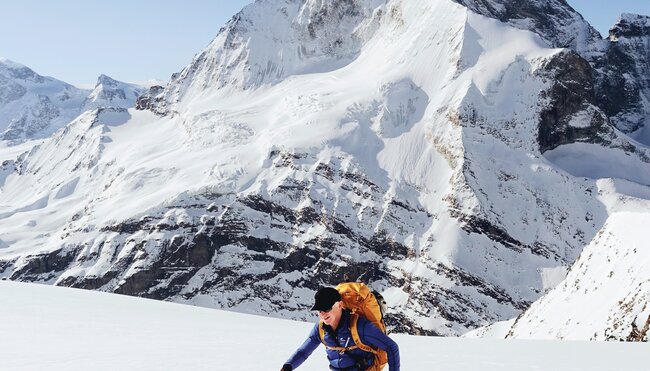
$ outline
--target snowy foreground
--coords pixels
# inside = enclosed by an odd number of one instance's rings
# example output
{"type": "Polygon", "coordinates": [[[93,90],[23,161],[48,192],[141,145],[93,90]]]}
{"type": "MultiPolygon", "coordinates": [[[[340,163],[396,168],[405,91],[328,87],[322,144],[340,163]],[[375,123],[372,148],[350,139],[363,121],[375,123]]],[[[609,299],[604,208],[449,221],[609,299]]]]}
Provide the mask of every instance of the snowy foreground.
{"type": "MultiPolygon", "coordinates": [[[[312,324],[281,320],[103,293],[40,285],[0,281],[0,322],[3,328],[0,337],[1,370],[277,370],[303,340],[312,324]]],[[[465,371],[512,371],[535,370],[569,371],[630,370],[646,371],[650,368],[648,344],[588,342],[463,339],[459,338],[434,338],[393,335],[402,351],[402,369],[408,371],[426,370],[465,371]]],[[[327,370],[327,364],[321,348],[299,370],[327,370]]]]}

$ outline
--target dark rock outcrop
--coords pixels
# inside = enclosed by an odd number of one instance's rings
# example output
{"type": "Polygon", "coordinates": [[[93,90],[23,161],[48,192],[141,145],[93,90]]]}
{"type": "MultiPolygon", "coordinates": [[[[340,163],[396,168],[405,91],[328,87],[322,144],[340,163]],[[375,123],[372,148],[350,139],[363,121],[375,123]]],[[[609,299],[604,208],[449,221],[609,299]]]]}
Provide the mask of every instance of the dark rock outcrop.
{"type": "Polygon", "coordinates": [[[594,72],[589,63],[575,52],[567,50],[562,52],[555,56],[538,71],[539,75],[551,82],[551,87],[542,93],[541,99],[546,103],[540,114],[538,140],[540,152],[544,152],[563,144],[578,142],[586,142],[604,144],[612,131],[607,118],[597,106],[594,95],[593,78],[594,72]],[[576,115],[580,115],[579,119],[572,123],[576,115]]]}
{"type": "Polygon", "coordinates": [[[76,258],[80,249],[60,249],[52,252],[30,256],[25,263],[19,266],[14,270],[9,278],[12,280],[29,281],[47,280],[57,276],[57,274],[68,268],[76,258]]]}
{"type": "MultiPolygon", "coordinates": [[[[161,86],[156,85],[149,88],[149,90],[140,96],[136,99],[135,108],[138,110],[151,110],[164,98],[160,95],[163,91],[165,89],[161,86]]],[[[161,112],[155,111],[155,113],[161,114],[161,112]]]]}
{"type": "Polygon", "coordinates": [[[647,103],[650,97],[650,17],[630,14],[624,14],[610,31],[609,38],[603,53],[589,59],[598,73],[595,80],[596,101],[618,129],[626,133],[631,133],[641,128],[650,115],[650,107],[647,103]]]}

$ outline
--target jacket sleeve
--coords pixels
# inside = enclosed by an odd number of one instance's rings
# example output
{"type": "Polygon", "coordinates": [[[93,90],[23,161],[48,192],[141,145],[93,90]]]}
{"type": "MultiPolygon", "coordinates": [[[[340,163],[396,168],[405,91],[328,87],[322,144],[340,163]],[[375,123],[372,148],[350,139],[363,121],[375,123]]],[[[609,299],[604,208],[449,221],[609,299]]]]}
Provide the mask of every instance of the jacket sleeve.
{"type": "Polygon", "coordinates": [[[372,323],[368,321],[363,321],[362,328],[360,332],[360,340],[365,344],[385,350],[388,356],[389,371],[400,371],[400,358],[398,345],[383,332],[372,323]]]}
{"type": "Polygon", "coordinates": [[[295,369],[298,368],[311,354],[321,343],[320,337],[318,329],[318,323],[313,328],[308,337],[305,341],[291,357],[284,363],[290,364],[294,370],[295,369]]]}

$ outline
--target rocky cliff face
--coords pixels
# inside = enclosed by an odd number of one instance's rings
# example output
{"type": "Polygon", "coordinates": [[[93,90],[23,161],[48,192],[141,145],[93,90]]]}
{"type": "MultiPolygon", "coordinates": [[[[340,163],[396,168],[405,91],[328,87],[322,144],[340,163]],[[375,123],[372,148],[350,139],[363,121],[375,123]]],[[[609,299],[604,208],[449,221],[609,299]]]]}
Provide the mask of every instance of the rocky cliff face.
{"type": "MultiPolygon", "coordinates": [[[[563,1],[537,2],[518,8],[510,1],[311,1],[256,1],[233,18],[206,49],[164,88],[155,87],[137,101],[142,110],[102,109],[87,112],[43,144],[15,157],[4,153],[0,181],[0,220],[4,228],[0,245],[0,276],[7,279],[46,282],[298,319],[310,318],[306,306],[319,285],[359,279],[382,291],[389,304],[389,328],[416,334],[457,335],[477,326],[515,317],[562,281],[548,272],[565,272],[618,210],[601,201],[599,178],[619,176],[643,188],[650,165],[647,150],[614,128],[613,119],[599,101],[599,71],[593,61],[602,49],[588,48],[592,29],[563,1]],[[575,29],[586,30],[577,42],[575,29]],[[574,166],[580,160],[592,166],[574,166]],[[34,184],[28,192],[22,184],[34,184]],[[572,46],[575,50],[549,47],[572,46]]],[[[639,201],[646,193],[619,188],[610,194],[630,193],[639,201]]],[[[649,211],[641,201],[638,212],[649,211]]]]}
{"type": "Polygon", "coordinates": [[[650,39],[650,17],[624,14],[610,31],[607,45],[601,57],[593,59],[592,63],[598,72],[596,80],[597,98],[598,104],[611,119],[614,125],[620,130],[645,144],[650,143],[645,123],[650,115],[648,100],[650,96],[650,64],[648,43],[650,39]]]}

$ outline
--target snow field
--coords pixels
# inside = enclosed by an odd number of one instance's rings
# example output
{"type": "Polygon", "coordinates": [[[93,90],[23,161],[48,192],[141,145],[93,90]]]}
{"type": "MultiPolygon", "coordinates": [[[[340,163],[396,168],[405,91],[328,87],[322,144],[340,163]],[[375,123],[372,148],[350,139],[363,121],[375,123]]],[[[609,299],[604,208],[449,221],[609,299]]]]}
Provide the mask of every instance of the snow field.
{"type": "MultiPolygon", "coordinates": [[[[312,324],[248,315],[104,293],[41,285],[0,281],[2,332],[0,336],[0,352],[2,356],[2,370],[9,371],[139,370],[227,370],[251,371],[278,369],[305,338],[312,324]]],[[[568,371],[648,371],[647,344],[590,342],[502,340],[420,337],[400,335],[390,335],[400,344],[402,369],[412,371],[516,371],[539,370],[568,371]]],[[[327,366],[323,349],[319,347],[299,370],[325,370],[327,366]]]]}

